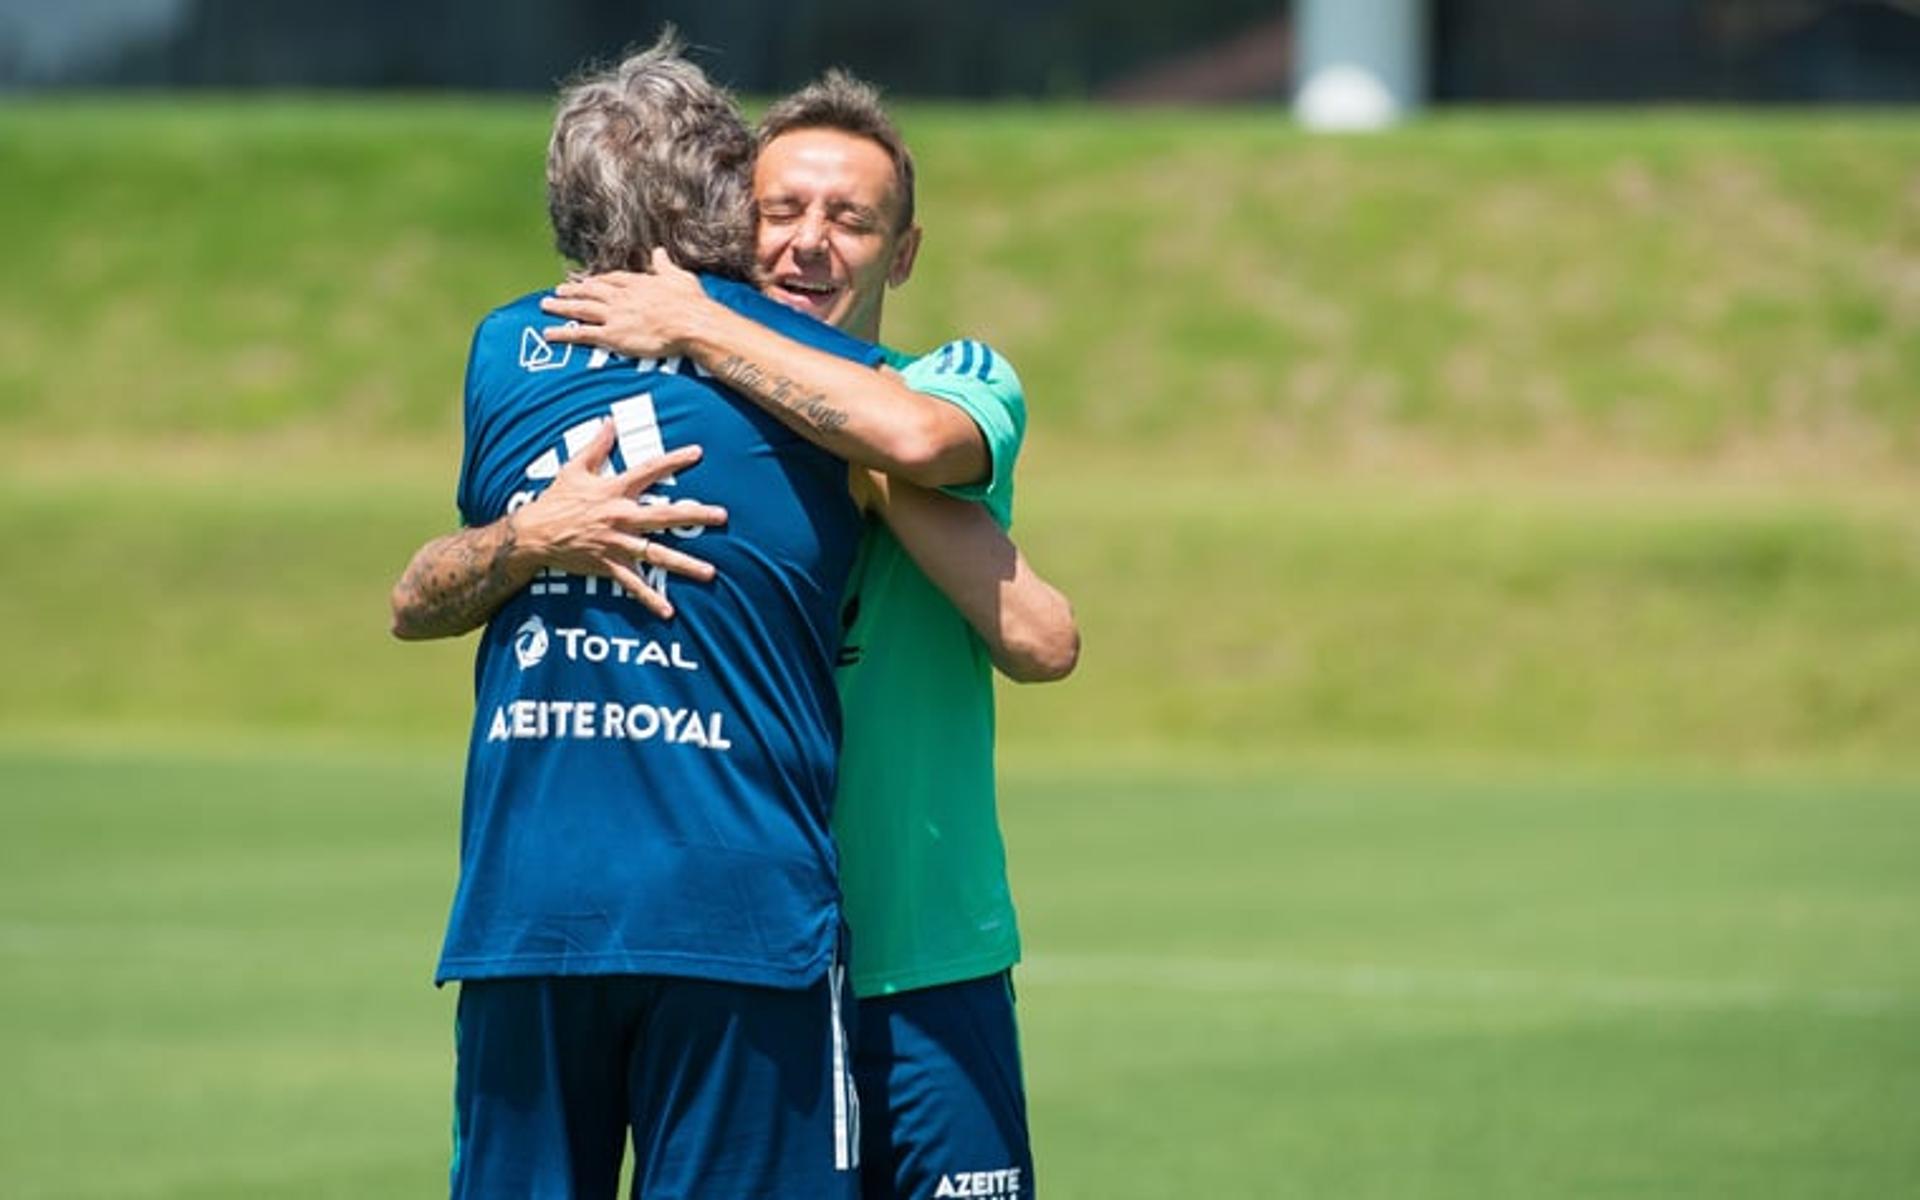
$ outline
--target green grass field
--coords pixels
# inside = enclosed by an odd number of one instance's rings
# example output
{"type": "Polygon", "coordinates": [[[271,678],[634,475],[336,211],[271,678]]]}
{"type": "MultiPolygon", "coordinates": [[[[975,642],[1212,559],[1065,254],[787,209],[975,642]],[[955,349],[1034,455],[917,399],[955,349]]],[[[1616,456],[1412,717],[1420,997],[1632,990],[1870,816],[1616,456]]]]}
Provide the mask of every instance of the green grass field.
{"type": "MultiPolygon", "coordinates": [[[[1020,365],[1034,412],[1016,533],[1077,604],[1087,649],[1074,680],[1002,693],[1004,807],[1030,958],[1019,981],[1042,1180],[1050,1197],[1894,1197],[1920,1185],[1920,475],[1920,122],[1898,115],[1454,114],[1373,140],[1308,139],[1265,114],[910,108],[930,236],[918,279],[889,304],[893,338],[920,347],[959,330],[994,341],[1020,365]]],[[[396,645],[385,633],[385,589],[413,547],[450,523],[460,363],[477,314],[555,277],[538,194],[545,107],[512,101],[64,102],[0,105],[0,226],[13,235],[0,286],[0,536],[12,563],[0,600],[0,1030],[0,1197],[418,1197],[443,1186],[450,1087],[450,998],[428,986],[452,879],[470,647],[396,645]]]]}
{"type": "MultiPolygon", "coordinates": [[[[1671,775],[1330,771],[1157,757],[1130,767],[1015,757],[1004,801],[1031,954],[1019,982],[1043,1187],[1055,1197],[1891,1197],[1920,1179],[1920,959],[1905,951],[1920,934],[1913,788],[1835,777],[1753,780],[1671,775]]],[[[16,748],[0,753],[9,834],[0,846],[0,1059],[0,1166],[8,1197],[409,1197],[441,1187],[447,1144],[451,998],[426,986],[451,877],[457,774],[449,754],[361,755],[309,751],[82,755],[16,748]]]]}

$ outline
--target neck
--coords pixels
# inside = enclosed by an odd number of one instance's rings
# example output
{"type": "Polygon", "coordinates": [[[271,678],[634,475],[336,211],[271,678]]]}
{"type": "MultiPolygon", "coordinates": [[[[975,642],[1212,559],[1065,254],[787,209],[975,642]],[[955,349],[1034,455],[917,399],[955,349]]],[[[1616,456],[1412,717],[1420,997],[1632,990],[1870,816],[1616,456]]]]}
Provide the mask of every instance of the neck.
{"type": "Polygon", "coordinates": [[[881,306],[876,304],[871,311],[864,313],[850,314],[846,322],[840,326],[841,331],[859,339],[876,344],[880,338],[881,319],[882,313],[881,306]]]}

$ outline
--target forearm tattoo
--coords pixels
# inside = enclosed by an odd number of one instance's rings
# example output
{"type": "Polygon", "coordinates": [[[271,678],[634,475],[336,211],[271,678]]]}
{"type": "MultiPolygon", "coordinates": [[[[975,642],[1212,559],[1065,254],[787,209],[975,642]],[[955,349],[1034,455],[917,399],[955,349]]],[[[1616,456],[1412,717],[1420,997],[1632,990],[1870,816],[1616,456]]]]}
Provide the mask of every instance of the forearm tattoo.
{"type": "Polygon", "coordinates": [[[832,434],[847,424],[850,414],[829,404],[823,392],[808,393],[790,378],[770,371],[738,355],[725,358],[718,366],[717,373],[730,386],[792,414],[822,434],[832,434]]]}
{"type": "Polygon", "coordinates": [[[417,556],[403,577],[401,590],[408,599],[404,612],[404,625],[421,635],[449,635],[463,633],[482,624],[516,588],[508,567],[518,536],[512,516],[492,525],[463,530],[438,540],[417,556]]]}

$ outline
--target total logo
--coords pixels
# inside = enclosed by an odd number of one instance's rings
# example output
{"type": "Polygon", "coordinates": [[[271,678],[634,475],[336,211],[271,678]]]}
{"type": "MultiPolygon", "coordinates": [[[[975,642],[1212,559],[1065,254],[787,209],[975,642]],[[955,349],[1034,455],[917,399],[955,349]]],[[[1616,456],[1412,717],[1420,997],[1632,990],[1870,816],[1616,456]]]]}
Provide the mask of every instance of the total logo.
{"type": "Polygon", "coordinates": [[[683,671],[700,671],[701,666],[678,641],[663,641],[633,637],[594,634],[583,628],[571,627],[549,628],[540,616],[534,614],[515,630],[513,649],[516,659],[523,672],[544,662],[557,638],[565,660],[664,668],[683,671]]]}
{"type": "Polygon", "coordinates": [[[513,647],[515,656],[522,671],[530,669],[544,660],[550,647],[548,628],[538,615],[529,618],[516,631],[513,647]]]}
{"type": "Polygon", "coordinates": [[[943,1175],[934,1196],[936,1200],[947,1198],[1003,1197],[1017,1197],[1021,1195],[1022,1171],[1019,1167],[988,1171],[962,1172],[943,1175]]]}

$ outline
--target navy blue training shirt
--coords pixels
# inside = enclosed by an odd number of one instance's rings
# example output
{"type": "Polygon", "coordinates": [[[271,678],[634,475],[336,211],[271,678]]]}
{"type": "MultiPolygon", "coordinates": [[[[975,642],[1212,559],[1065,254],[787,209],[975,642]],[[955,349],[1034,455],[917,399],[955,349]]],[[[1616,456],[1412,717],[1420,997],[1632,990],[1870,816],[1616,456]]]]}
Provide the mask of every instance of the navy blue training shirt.
{"type": "MultiPolygon", "coordinates": [[[[665,543],[714,563],[718,579],[705,585],[636,566],[675,605],[675,618],[662,621],[606,579],[545,573],[505,604],[487,625],[476,654],[476,700],[463,807],[460,876],[436,980],[539,975],[668,974],[783,987],[811,985],[832,961],[839,923],[836,865],[828,827],[840,723],[832,671],[840,637],[838,607],[863,524],[848,493],[847,466],[680,359],[638,361],[543,340],[539,292],[489,313],[475,335],[466,379],[466,446],[457,502],[467,525],[487,524],[534,498],[611,417],[619,434],[611,470],[690,443],[705,448],[700,464],[654,486],[651,495],[724,505],[728,524],[659,535],[665,543]]],[[[702,280],[712,297],[798,340],[871,365],[879,352],[728,280],[702,280]]]]}

